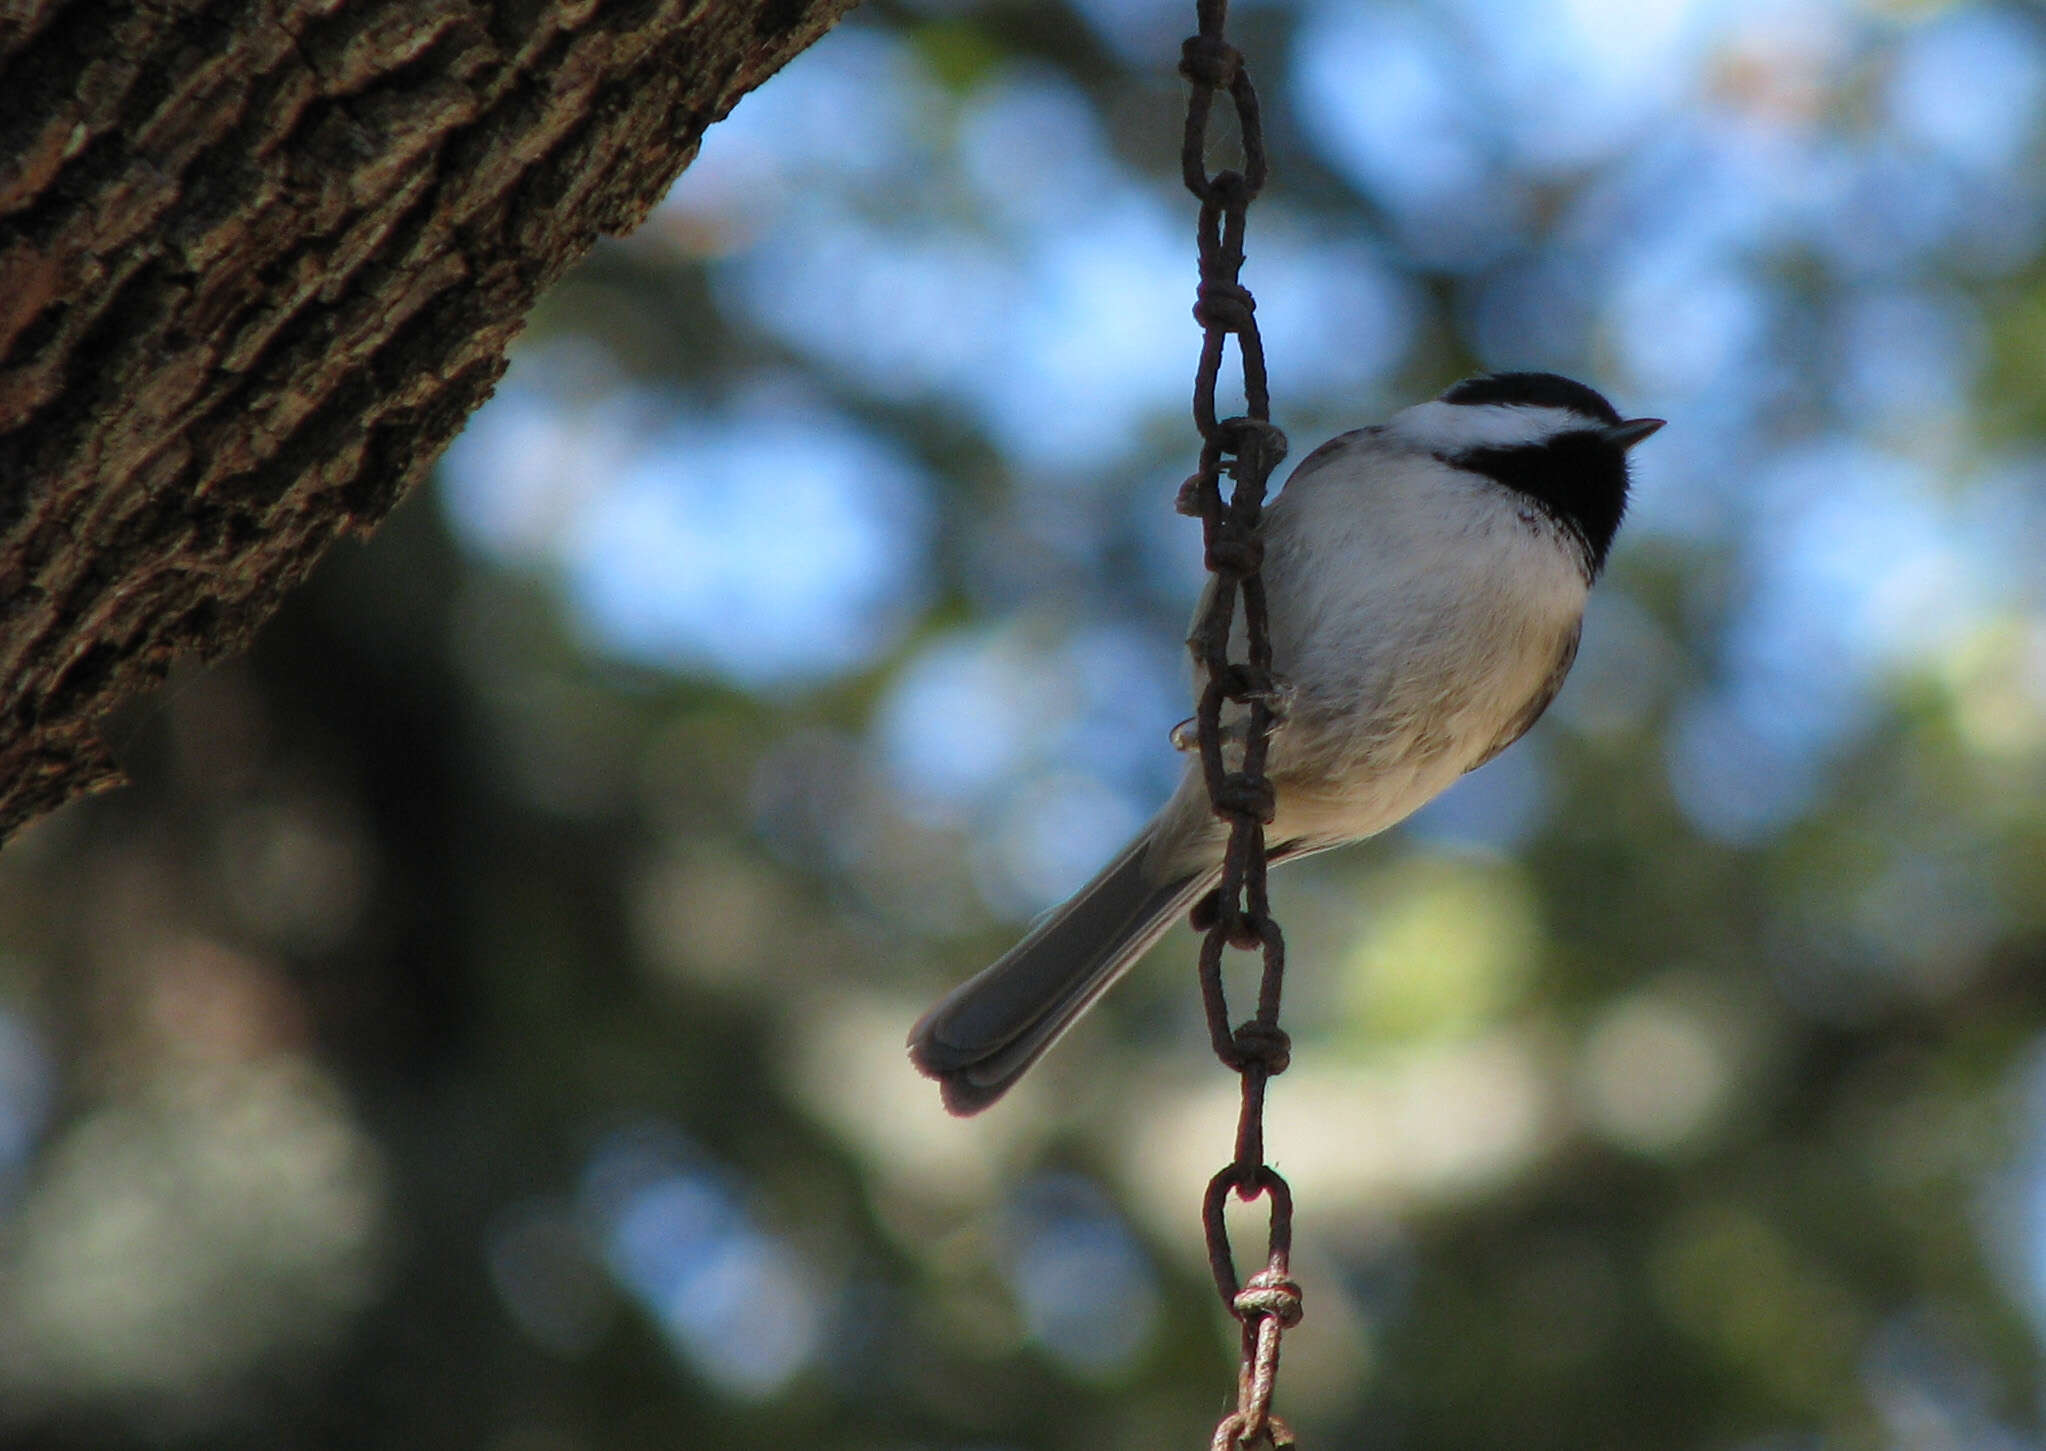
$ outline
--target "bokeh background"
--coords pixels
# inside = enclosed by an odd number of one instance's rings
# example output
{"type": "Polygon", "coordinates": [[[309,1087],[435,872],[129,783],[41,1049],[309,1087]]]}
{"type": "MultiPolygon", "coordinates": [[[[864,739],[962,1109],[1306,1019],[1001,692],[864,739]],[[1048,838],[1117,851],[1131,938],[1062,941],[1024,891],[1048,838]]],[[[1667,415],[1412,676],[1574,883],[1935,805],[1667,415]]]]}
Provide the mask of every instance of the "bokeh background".
{"type": "MultiPolygon", "coordinates": [[[[664,207],[557,288],[436,482],[366,544],[341,547],[244,660],[185,675],[115,728],[136,785],[41,823],[0,856],[0,1444],[28,1447],[438,1447],[549,1451],[736,1445],[864,1451],[1201,1446],[1230,1395],[1234,1342],[1200,1257],[1200,1189],[1228,1154],[1234,1083],[1206,1054],[1186,933],[1163,948],[999,1110],[953,1123],[901,1055],[907,1023],[1111,852],[1169,789],[1199,546],[1171,500],[1192,459],[1192,204],[1175,179],[1186,5],[1158,0],[873,2],[721,123],[664,207]]],[[[1819,0],[1239,0],[1233,25],[1264,92],[1277,178],[1252,215],[1249,267],[1294,454],[1487,365],[1567,371],[1671,425],[1638,453],[1638,491],[1569,688],[1533,735],[1386,839],[1282,872],[1295,1067],[1272,1088],[1270,1148],[1295,1187],[1308,1319],[1287,1341],[1280,1404],[1315,1448],[2017,1448],[2042,1446],[2046,1261],[2046,18],[2035,6],[1819,0]]]]}

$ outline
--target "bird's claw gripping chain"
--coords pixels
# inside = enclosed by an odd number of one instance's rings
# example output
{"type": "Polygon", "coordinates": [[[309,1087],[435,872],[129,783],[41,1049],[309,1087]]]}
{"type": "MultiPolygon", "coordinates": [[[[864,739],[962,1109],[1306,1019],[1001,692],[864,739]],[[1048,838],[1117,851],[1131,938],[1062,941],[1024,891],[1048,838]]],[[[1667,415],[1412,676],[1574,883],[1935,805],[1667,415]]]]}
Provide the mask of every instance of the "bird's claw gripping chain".
{"type": "MultiPolygon", "coordinates": [[[[1247,700],[1262,700],[1269,714],[1268,735],[1275,735],[1285,727],[1295,696],[1295,690],[1289,681],[1275,676],[1261,689],[1244,691],[1240,698],[1247,700]]],[[[1169,733],[1169,742],[1174,750],[1181,753],[1195,753],[1200,749],[1198,716],[1190,716],[1175,724],[1169,733]]],[[[1248,733],[1246,722],[1223,722],[1220,733],[1225,751],[1241,753],[1248,733]]]]}

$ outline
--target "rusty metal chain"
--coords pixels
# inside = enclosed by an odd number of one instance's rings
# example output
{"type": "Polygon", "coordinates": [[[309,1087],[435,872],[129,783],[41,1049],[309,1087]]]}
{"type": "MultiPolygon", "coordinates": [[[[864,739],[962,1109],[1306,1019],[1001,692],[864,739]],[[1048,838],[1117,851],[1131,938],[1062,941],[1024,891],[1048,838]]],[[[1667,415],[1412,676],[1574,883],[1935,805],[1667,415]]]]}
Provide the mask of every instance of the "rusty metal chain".
{"type": "Polygon", "coordinates": [[[1224,38],[1228,0],[1197,0],[1198,33],[1184,42],[1179,70],[1191,84],[1182,155],[1184,183],[1199,201],[1199,284],[1194,316],[1205,331],[1192,408],[1203,442],[1198,470],[1181,488],[1177,507],[1202,521],[1206,565],[1213,577],[1207,605],[1187,642],[1205,682],[1197,711],[1199,753],[1213,808],[1231,826],[1220,885],[1195,911],[1195,925],[1207,931],[1200,955],[1200,978],[1213,1047],[1224,1064],[1241,1076],[1242,1099],[1233,1161],[1211,1179],[1202,1205],[1206,1239],[1217,1290],[1242,1329],[1236,1408],[1217,1425],[1211,1451],[1291,1447],[1293,1434],[1271,1411],[1282,1333],[1301,1319],[1301,1291],[1289,1274],[1292,1198],[1285,1180],[1265,1162],[1262,1118],[1267,1082],[1289,1065],[1289,1042],[1278,1021],[1285,957],[1283,935],[1268,909],[1264,826],[1272,819],[1275,797],[1264,772],[1279,691],[1272,669],[1258,529],[1270,474],[1286,453],[1286,437],[1270,423],[1266,369],[1253,296],[1240,282],[1247,210],[1267,180],[1258,98],[1241,56],[1224,38]],[[1243,1201],[1269,1201],[1267,1265],[1244,1283],[1238,1275],[1223,1213],[1231,1192],[1243,1201]],[[1222,980],[1222,957],[1227,947],[1262,951],[1263,973],[1255,1017],[1232,1030],[1222,980]],[[1235,109],[1244,167],[1208,173],[1205,152],[1214,98],[1225,91],[1235,109]],[[1227,336],[1237,338],[1246,415],[1218,420],[1215,396],[1227,336]],[[1224,755],[1224,703],[1246,708],[1240,764],[1232,771],[1224,755]],[[1232,664],[1227,649],[1240,595],[1248,659],[1232,664]],[[1235,481],[1226,503],[1220,491],[1224,471],[1235,481]]]}

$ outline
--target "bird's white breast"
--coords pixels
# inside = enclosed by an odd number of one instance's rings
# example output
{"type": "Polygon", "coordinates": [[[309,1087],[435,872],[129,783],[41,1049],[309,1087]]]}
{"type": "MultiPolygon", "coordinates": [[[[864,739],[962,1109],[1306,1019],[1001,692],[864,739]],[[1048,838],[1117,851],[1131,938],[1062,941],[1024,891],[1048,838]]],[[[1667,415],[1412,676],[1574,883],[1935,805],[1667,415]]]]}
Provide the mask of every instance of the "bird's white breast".
{"type": "Polygon", "coordinates": [[[1368,437],[1293,480],[1267,514],[1265,566],[1276,670],[1294,687],[1290,719],[1274,743],[1271,772],[1281,791],[1274,836],[1343,839],[1375,833],[1404,817],[1477,763],[1542,690],[1579,625],[1589,586],[1581,545],[1532,501],[1482,476],[1449,469],[1427,456],[1382,448],[1368,437]]]}

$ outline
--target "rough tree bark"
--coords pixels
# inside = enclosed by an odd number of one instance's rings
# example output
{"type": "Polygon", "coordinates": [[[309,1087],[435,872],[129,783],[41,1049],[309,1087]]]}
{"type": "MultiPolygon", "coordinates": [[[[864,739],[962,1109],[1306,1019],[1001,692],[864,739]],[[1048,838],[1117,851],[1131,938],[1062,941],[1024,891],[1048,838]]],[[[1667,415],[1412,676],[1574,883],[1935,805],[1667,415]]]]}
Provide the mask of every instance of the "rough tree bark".
{"type": "Polygon", "coordinates": [[[235,651],[343,530],[368,531],[423,474],[503,372],[505,349],[539,293],[603,234],[635,226],[694,155],[705,128],[837,19],[855,0],[0,0],[0,839],[55,806],[120,779],[95,727],[108,708],[160,680],[175,657],[235,651]]]}

